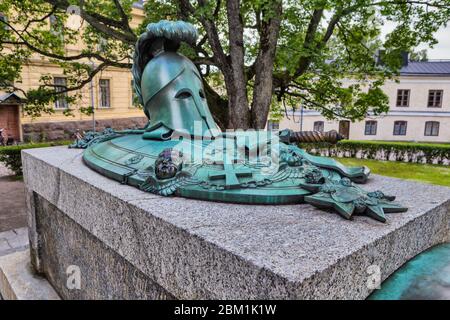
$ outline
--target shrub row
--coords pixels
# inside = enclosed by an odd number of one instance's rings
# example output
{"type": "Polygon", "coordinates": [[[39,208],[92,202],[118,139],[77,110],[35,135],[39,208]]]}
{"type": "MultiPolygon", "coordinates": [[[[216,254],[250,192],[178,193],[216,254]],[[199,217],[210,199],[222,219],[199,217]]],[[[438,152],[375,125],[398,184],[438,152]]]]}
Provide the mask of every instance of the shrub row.
{"type": "Polygon", "coordinates": [[[437,144],[425,143],[403,142],[366,141],[347,140],[343,140],[335,145],[331,145],[326,143],[308,144],[302,144],[301,147],[313,154],[340,157],[348,157],[383,160],[389,160],[419,163],[428,163],[450,165],[450,144],[437,144]]]}
{"type": "Polygon", "coordinates": [[[33,143],[10,146],[0,147],[0,163],[2,163],[9,169],[14,172],[16,176],[22,176],[22,169],[21,150],[26,149],[48,147],[62,145],[67,145],[71,143],[70,141],[57,141],[53,142],[33,143]]]}
{"type": "MultiPolygon", "coordinates": [[[[363,141],[345,140],[333,145],[326,143],[302,144],[301,147],[312,154],[336,157],[347,157],[384,160],[391,160],[421,163],[450,164],[450,144],[436,144],[404,142],[363,141]]],[[[21,150],[25,149],[38,148],[62,145],[68,145],[72,141],[57,141],[53,142],[33,143],[12,146],[0,147],[0,161],[18,176],[22,176],[22,171],[21,150]]]]}

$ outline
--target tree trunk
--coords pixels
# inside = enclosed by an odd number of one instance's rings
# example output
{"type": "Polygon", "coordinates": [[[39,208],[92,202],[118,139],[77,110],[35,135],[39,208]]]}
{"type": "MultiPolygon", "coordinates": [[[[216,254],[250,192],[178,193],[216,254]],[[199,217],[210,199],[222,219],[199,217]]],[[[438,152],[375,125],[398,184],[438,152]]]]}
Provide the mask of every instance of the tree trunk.
{"type": "Polygon", "coordinates": [[[278,36],[281,22],[282,6],[281,1],[273,1],[270,10],[270,18],[264,19],[267,12],[263,12],[263,19],[260,32],[260,44],[259,53],[255,63],[255,81],[253,93],[253,98],[251,112],[251,126],[256,129],[263,129],[266,125],[267,120],[270,108],[273,90],[273,72],[275,55],[278,36]]]}
{"type": "Polygon", "coordinates": [[[206,81],[203,81],[205,92],[210,110],[212,114],[215,121],[222,131],[223,130],[227,129],[229,121],[229,104],[228,100],[223,99],[217,92],[212,89],[206,81]]]}
{"type": "Polygon", "coordinates": [[[229,33],[230,56],[231,60],[229,72],[224,72],[225,81],[227,89],[229,102],[229,122],[228,127],[236,129],[248,129],[250,125],[250,115],[245,74],[244,55],[245,55],[244,48],[243,32],[244,30],[242,19],[240,13],[240,0],[227,0],[227,10],[229,33]]]}

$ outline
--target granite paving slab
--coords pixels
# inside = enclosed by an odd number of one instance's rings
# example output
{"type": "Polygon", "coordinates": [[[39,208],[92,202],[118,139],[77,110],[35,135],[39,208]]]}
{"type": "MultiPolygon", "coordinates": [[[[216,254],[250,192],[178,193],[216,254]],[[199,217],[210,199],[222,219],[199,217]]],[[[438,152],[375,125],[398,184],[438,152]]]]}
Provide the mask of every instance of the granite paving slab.
{"type": "Polygon", "coordinates": [[[13,176],[1,176],[0,172],[0,232],[13,229],[24,227],[27,225],[26,218],[25,194],[24,191],[24,183],[13,176]]]}
{"type": "Polygon", "coordinates": [[[29,243],[28,234],[28,228],[24,227],[23,228],[13,229],[6,231],[0,232],[0,256],[6,255],[18,251],[22,251],[28,248],[29,243]]]}
{"type": "Polygon", "coordinates": [[[4,256],[0,256],[0,297],[2,297],[6,300],[60,300],[60,298],[56,292],[45,279],[35,274],[30,263],[30,254],[28,250],[18,251],[4,256]]]}

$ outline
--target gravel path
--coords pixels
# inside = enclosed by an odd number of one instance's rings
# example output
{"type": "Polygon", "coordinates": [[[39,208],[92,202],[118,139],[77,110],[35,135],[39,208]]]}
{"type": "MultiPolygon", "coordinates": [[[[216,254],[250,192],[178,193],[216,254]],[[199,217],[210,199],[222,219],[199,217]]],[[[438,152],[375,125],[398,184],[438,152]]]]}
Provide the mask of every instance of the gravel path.
{"type": "Polygon", "coordinates": [[[24,187],[23,181],[19,180],[12,176],[10,171],[0,164],[0,232],[13,229],[24,227],[27,225],[26,216],[26,211],[24,187]]]}

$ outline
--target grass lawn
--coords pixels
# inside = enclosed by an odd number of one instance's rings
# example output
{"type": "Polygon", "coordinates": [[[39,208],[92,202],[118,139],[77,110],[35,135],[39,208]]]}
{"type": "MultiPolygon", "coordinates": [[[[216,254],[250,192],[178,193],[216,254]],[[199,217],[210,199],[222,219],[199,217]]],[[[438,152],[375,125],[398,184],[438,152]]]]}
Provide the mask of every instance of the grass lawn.
{"type": "Polygon", "coordinates": [[[336,158],[336,160],[347,166],[360,166],[365,165],[370,168],[372,173],[387,176],[405,179],[408,180],[414,180],[432,184],[446,186],[450,187],[450,166],[446,166],[422,164],[405,163],[401,162],[383,161],[361,159],[349,158],[336,158]]]}

